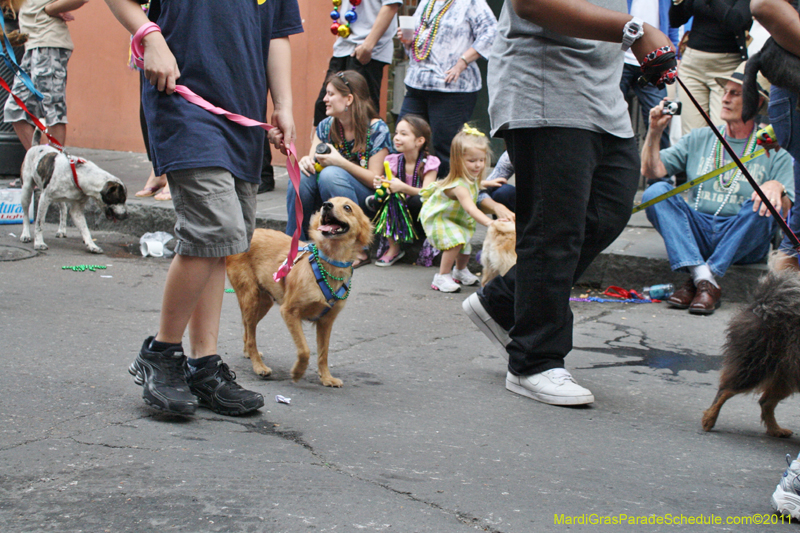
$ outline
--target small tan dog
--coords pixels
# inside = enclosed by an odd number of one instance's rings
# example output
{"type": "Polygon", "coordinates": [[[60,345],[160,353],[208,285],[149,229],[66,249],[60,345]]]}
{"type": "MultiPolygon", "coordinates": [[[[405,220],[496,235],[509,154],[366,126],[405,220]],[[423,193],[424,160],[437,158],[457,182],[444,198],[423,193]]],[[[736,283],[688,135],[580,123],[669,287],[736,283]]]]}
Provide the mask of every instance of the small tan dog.
{"type": "MultiPolygon", "coordinates": [[[[0,9],[4,17],[11,20],[16,20],[20,9],[26,0],[0,0],[0,9]]],[[[13,30],[7,33],[10,44],[14,47],[22,46],[28,39],[28,34],[20,33],[19,30],[13,30]]]]}
{"type": "Polygon", "coordinates": [[[486,285],[490,280],[499,275],[504,275],[516,262],[517,257],[515,252],[516,238],[515,223],[511,221],[502,221],[498,220],[489,225],[481,253],[481,263],[483,270],[481,285],[486,285]]]}
{"type": "Polygon", "coordinates": [[[297,360],[291,370],[292,379],[296,382],[303,376],[308,366],[310,351],[302,327],[302,320],[315,321],[317,336],[318,373],[323,386],[341,387],[343,382],[331,375],[328,366],[328,349],[333,323],[345,305],[353,270],[350,265],[373,238],[373,229],[369,219],[354,201],[342,197],[328,199],[311,220],[309,234],[317,250],[299,254],[294,266],[286,278],[277,283],[272,278],[287,257],[292,238],[275,230],[255,229],[249,252],[227,257],[227,276],[236,292],[240,307],[244,329],[244,354],[250,358],[255,372],[262,377],[270,376],[272,370],[265,365],[256,344],[256,327],[276,301],[280,306],[281,314],[297,347],[297,360]],[[324,288],[335,293],[326,297],[323,293],[324,288]],[[313,263],[318,267],[319,274],[315,274],[313,263]]]}

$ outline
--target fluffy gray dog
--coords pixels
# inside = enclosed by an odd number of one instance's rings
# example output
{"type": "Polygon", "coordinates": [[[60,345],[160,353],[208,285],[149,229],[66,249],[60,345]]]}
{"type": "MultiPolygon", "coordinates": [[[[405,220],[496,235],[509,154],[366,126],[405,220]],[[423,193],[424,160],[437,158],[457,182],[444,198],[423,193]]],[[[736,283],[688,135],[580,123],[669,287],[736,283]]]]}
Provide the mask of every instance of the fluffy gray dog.
{"type": "Polygon", "coordinates": [[[710,408],[705,411],[702,421],[704,431],[709,431],[714,427],[722,405],[734,395],[749,392],[760,392],[761,418],[767,428],[767,435],[778,437],[789,437],[793,431],[779,427],[773,412],[778,403],[792,394],[800,391],[800,274],[794,271],[771,272],[762,278],[753,294],[751,303],[739,311],[732,319],[727,328],[727,338],[723,349],[724,357],[718,392],[710,408]]]}

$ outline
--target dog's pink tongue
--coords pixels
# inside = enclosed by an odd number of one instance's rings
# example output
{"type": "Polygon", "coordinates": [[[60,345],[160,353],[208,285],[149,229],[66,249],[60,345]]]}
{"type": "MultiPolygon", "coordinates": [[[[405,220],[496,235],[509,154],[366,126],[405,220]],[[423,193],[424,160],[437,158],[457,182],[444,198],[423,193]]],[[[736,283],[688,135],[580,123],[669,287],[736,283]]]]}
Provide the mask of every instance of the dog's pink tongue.
{"type": "Polygon", "coordinates": [[[318,228],[319,231],[326,232],[333,232],[341,227],[338,225],[331,224],[327,224],[325,225],[320,225],[318,228]]]}

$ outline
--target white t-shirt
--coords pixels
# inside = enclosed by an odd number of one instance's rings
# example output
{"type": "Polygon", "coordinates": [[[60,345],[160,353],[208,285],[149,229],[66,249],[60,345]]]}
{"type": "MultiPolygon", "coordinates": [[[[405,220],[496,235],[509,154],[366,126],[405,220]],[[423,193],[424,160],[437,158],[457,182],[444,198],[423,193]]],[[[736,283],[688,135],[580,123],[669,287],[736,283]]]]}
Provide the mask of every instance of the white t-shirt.
{"type": "MultiPolygon", "coordinates": [[[[632,0],[629,14],[633,16],[641,19],[645,22],[656,28],[660,28],[659,4],[658,0],[632,0]]],[[[629,65],[640,66],[640,63],[630,49],[625,52],[624,62],[629,65]]]]}
{"type": "MultiPolygon", "coordinates": [[[[333,46],[333,57],[339,57],[350,56],[357,46],[363,43],[369,34],[374,24],[379,11],[384,5],[401,4],[403,0],[363,0],[361,4],[355,7],[357,17],[355,22],[350,25],[351,33],[346,39],[338,37],[333,46]]],[[[391,64],[393,53],[393,38],[397,31],[397,18],[394,17],[386,31],[374,47],[372,54],[372,59],[391,64]]],[[[349,0],[343,0],[339,10],[341,23],[345,23],[345,15],[351,8],[349,0]]],[[[331,7],[331,3],[326,3],[327,7],[331,7]]]]}

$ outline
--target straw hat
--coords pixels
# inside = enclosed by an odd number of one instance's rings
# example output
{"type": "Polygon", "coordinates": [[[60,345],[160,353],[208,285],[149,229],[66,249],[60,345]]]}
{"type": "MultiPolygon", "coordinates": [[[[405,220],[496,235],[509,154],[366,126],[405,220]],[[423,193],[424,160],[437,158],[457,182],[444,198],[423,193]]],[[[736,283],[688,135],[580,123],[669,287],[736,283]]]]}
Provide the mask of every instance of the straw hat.
{"type": "MultiPolygon", "coordinates": [[[[759,109],[759,114],[766,114],[767,105],[769,101],[770,84],[764,76],[759,71],[756,78],[757,84],[757,88],[759,95],[765,99],[762,105],[759,109]]],[[[743,84],[746,61],[743,61],[736,69],[733,73],[726,77],[716,77],[715,80],[720,86],[724,88],[729,80],[741,85],[743,84]]]]}

